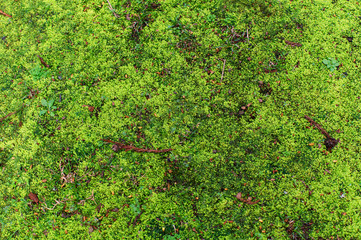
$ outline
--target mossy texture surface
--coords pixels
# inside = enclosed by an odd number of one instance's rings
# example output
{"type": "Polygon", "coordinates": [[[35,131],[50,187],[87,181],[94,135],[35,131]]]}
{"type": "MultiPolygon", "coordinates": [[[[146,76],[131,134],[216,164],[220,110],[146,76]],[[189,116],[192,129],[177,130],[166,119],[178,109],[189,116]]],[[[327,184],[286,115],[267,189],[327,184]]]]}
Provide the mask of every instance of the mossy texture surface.
{"type": "Polygon", "coordinates": [[[45,0],[41,1],[20,0],[0,2],[0,239],[360,239],[361,212],[360,189],[360,88],[360,4],[354,0],[250,1],[213,0],[205,1],[164,0],[156,1],[129,1],[45,0]],[[333,138],[341,140],[330,153],[324,146],[325,137],[305,119],[305,114],[321,125],[333,138]],[[129,151],[116,148],[102,138],[132,147],[129,151]],[[136,152],[135,149],[172,150],[164,152],[136,152]]]}

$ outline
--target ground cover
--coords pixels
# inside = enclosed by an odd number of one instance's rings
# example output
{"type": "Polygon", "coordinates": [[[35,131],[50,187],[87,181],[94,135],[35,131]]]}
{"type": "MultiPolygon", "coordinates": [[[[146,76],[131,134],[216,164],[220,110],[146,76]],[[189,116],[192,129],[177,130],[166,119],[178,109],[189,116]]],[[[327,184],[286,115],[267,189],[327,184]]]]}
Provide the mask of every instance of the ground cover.
{"type": "Polygon", "coordinates": [[[357,1],[277,1],[173,1],[58,1],[4,1],[0,5],[0,208],[0,239],[314,239],[360,239],[360,116],[359,45],[360,7],[357,1]]]}

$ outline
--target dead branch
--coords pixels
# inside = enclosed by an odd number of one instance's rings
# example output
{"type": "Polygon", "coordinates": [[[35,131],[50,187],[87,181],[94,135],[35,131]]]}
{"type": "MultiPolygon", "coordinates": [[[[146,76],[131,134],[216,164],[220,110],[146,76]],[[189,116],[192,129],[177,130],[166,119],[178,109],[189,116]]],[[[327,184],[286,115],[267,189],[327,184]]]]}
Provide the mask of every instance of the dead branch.
{"type": "Polygon", "coordinates": [[[307,115],[303,116],[313,125],[327,138],[331,138],[329,134],[318,124],[308,116],[307,115]]]}
{"type": "Polygon", "coordinates": [[[292,42],[285,40],[285,43],[293,47],[297,47],[295,46],[300,47],[303,45],[299,43],[292,42]]]}
{"type": "MultiPolygon", "coordinates": [[[[101,140],[106,142],[113,143],[120,149],[125,149],[123,150],[128,151],[132,150],[138,152],[146,152],[159,153],[171,151],[174,149],[155,150],[151,149],[143,149],[131,146],[132,145],[127,145],[120,143],[105,139],[101,139],[101,140]]],[[[115,149],[113,146],[113,150],[115,149]]]]}
{"type": "Polygon", "coordinates": [[[46,203],[44,201],[45,209],[44,207],[43,210],[45,212],[44,210],[46,209],[47,210],[54,210],[55,207],[59,204],[64,203],[68,200],[70,199],[66,199],[65,197],[65,199],[59,202],[58,200],[55,200],[56,204],[53,205],[53,208],[48,208],[46,203]]]}
{"type": "Polygon", "coordinates": [[[86,199],[88,199],[94,201],[95,204],[97,205],[97,204],[94,198],[94,190],[92,190],[92,192],[91,196],[86,199]]]}
{"type": "Polygon", "coordinates": [[[14,111],[14,112],[7,114],[5,117],[1,118],[0,117],[0,122],[1,122],[7,118],[8,117],[16,113],[18,111],[14,111]]]}
{"type": "Polygon", "coordinates": [[[37,55],[43,65],[48,68],[51,67],[47,64],[46,64],[44,60],[38,55],[37,55]]]}
{"type": "Polygon", "coordinates": [[[0,10],[0,14],[10,18],[12,18],[12,16],[0,10]]]}
{"type": "Polygon", "coordinates": [[[110,0],[107,0],[107,1],[109,5],[109,7],[108,8],[112,11],[114,16],[118,18],[120,18],[120,16],[119,15],[115,13],[115,11],[112,7],[109,1],[110,0]]]}
{"type": "Polygon", "coordinates": [[[4,120],[12,115],[17,113],[17,112],[22,110],[24,106],[24,103],[22,107],[21,107],[17,110],[6,115],[5,117],[1,118],[0,117],[0,122],[4,121],[4,120]]]}
{"type": "Polygon", "coordinates": [[[313,125],[326,137],[326,141],[325,139],[324,144],[329,152],[331,153],[333,148],[339,143],[339,139],[337,139],[337,140],[331,137],[322,127],[309,117],[307,115],[303,116],[313,125]]]}

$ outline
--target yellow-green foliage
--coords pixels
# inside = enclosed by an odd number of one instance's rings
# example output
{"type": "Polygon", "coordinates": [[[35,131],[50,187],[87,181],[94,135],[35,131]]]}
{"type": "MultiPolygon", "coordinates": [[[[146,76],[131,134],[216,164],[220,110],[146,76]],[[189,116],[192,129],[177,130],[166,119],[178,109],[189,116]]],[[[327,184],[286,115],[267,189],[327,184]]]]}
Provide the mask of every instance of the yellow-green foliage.
{"type": "Polygon", "coordinates": [[[360,62],[359,5],[355,0],[251,1],[212,0],[191,2],[182,0],[136,1],[113,0],[107,1],[54,0],[34,1],[1,1],[0,10],[13,17],[0,15],[0,169],[0,239],[89,239],[171,239],[346,239],[360,239],[360,105],[360,62]],[[309,126],[304,114],[310,116],[340,142],[330,153],[325,150],[323,134],[309,126]],[[135,147],[151,149],[174,149],[164,153],[125,151],[114,152],[109,144],[100,139],[122,141],[135,147]],[[40,203],[32,202],[28,193],[37,194],[40,203]],[[292,47],[287,41],[303,45],[292,47]],[[235,197],[240,193],[244,202],[235,197]]]}

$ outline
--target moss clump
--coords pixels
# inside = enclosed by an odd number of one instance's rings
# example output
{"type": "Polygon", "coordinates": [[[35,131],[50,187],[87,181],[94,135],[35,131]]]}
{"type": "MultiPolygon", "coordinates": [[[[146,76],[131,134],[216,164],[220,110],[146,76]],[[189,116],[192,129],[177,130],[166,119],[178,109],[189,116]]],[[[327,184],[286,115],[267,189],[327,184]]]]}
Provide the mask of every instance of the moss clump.
{"type": "Polygon", "coordinates": [[[246,3],[217,0],[190,3],[186,1],[112,1],[48,1],[2,3],[0,15],[0,87],[1,91],[0,106],[0,239],[17,239],[122,239],[273,239],[302,238],[309,239],[360,239],[360,185],[359,128],[360,120],[358,68],[361,57],[357,51],[359,23],[354,11],[359,7],[355,1],[320,2],[302,1],[250,1],[246,3]],[[321,125],[331,136],[341,141],[329,152],[323,145],[325,138],[304,119],[305,114],[321,125]],[[322,61],[331,57],[341,64],[330,70],[322,61]],[[117,149],[103,139],[125,145],[129,151],[117,149]],[[131,151],[136,149],[150,149],[155,151],[131,151]]]}

